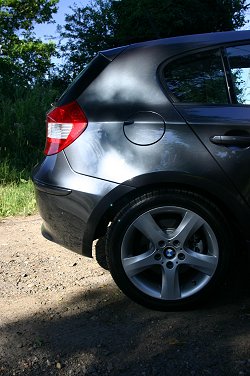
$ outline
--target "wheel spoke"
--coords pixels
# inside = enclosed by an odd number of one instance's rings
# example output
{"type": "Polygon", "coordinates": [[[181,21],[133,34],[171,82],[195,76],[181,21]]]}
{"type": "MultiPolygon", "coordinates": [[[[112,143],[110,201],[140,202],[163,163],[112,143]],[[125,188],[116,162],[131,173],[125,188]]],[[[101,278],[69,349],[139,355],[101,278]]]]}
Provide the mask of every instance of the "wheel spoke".
{"type": "Polygon", "coordinates": [[[162,284],[161,295],[161,299],[168,300],[175,300],[180,298],[181,296],[180,287],[179,283],[178,268],[168,269],[165,267],[163,268],[162,269],[162,284]]]}
{"type": "Polygon", "coordinates": [[[186,256],[184,264],[186,264],[199,271],[209,276],[212,276],[216,268],[218,260],[216,256],[206,255],[197,253],[191,250],[187,250],[189,251],[185,252],[185,256],[186,256]]]}
{"type": "Polygon", "coordinates": [[[149,251],[146,252],[136,256],[125,258],[122,261],[124,269],[128,277],[132,277],[142,272],[142,271],[151,267],[154,265],[159,264],[159,261],[155,260],[153,256],[155,252],[149,251]]]}
{"type": "Polygon", "coordinates": [[[173,240],[176,239],[184,245],[185,241],[189,239],[201,226],[205,224],[205,221],[199,216],[193,212],[187,211],[186,212],[180,224],[179,225],[171,235],[171,237],[169,237],[173,240]]]}
{"type": "Polygon", "coordinates": [[[166,235],[157,224],[151,215],[151,214],[147,212],[139,217],[138,218],[133,224],[133,226],[137,228],[145,237],[151,241],[156,245],[160,240],[165,239],[166,239],[166,235]]]}

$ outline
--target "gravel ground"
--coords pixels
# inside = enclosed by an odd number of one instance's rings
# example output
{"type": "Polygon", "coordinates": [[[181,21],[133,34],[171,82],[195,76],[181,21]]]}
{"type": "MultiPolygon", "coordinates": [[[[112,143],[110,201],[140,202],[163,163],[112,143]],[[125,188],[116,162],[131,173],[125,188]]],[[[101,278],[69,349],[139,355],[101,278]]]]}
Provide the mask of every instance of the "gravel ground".
{"type": "Polygon", "coordinates": [[[242,258],[243,269],[236,273],[234,278],[223,287],[221,293],[214,297],[213,301],[192,311],[176,312],[155,312],[139,306],[129,300],[118,290],[107,271],[101,268],[95,260],[82,257],[47,241],[40,234],[41,219],[37,215],[26,218],[17,218],[7,219],[0,222],[0,327],[0,375],[130,375],[152,376],[157,375],[200,375],[250,375],[250,264],[242,258]]]}

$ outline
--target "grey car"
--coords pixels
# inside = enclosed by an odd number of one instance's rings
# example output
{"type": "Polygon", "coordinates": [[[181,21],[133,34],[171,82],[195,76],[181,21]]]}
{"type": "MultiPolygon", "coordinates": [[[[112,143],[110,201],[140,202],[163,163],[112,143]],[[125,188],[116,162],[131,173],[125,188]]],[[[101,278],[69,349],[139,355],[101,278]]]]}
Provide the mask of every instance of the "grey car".
{"type": "Polygon", "coordinates": [[[33,177],[39,210],[43,220],[42,233],[46,238],[82,255],[92,258],[92,242],[101,237],[106,237],[106,255],[109,269],[115,282],[126,295],[140,304],[157,310],[180,309],[207,298],[220,287],[229,269],[249,251],[250,227],[250,31],[241,31],[186,36],[145,42],[100,52],[81,73],[47,114],[47,137],[44,160],[34,168],[33,177]]]}

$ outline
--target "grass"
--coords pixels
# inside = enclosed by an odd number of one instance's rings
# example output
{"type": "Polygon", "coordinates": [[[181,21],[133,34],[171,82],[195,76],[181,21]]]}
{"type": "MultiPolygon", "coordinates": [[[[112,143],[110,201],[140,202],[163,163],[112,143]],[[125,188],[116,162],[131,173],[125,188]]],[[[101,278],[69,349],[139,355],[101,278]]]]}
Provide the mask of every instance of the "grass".
{"type": "Polygon", "coordinates": [[[0,186],[0,218],[11,216],[20,215],[25,215],[25,216],[33,214],[36,212],[36,205],[34,193],[33,184],[31,180],[27,180],[22,179],[19,183],[14,182],[5,184],[0,186]]]}
{"type": "Polygon", "coordinates": [[[18,171],[14,168],[10,168],[10,162],[7,160],[2,161],[0,164],[0,218],[9,216],[22,215],[30,215],[36,212],[36,208],[35,197],[34,193],[33,184],[29,176],[30,172],[26,170],[18,171]]]}

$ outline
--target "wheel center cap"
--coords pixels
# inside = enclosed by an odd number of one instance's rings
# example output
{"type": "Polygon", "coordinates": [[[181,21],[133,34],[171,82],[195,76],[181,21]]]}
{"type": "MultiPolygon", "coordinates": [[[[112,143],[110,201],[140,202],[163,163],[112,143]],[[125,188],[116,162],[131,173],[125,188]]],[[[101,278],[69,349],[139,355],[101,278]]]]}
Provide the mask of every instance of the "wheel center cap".
{"type": "Polygon", "coordinates": [[[176,251],[172,248],[171,248],[167,247],[169,248],[165,248],[164,252],[164,256],[168,259],[173,259],[176,255],[176,251]]]}

